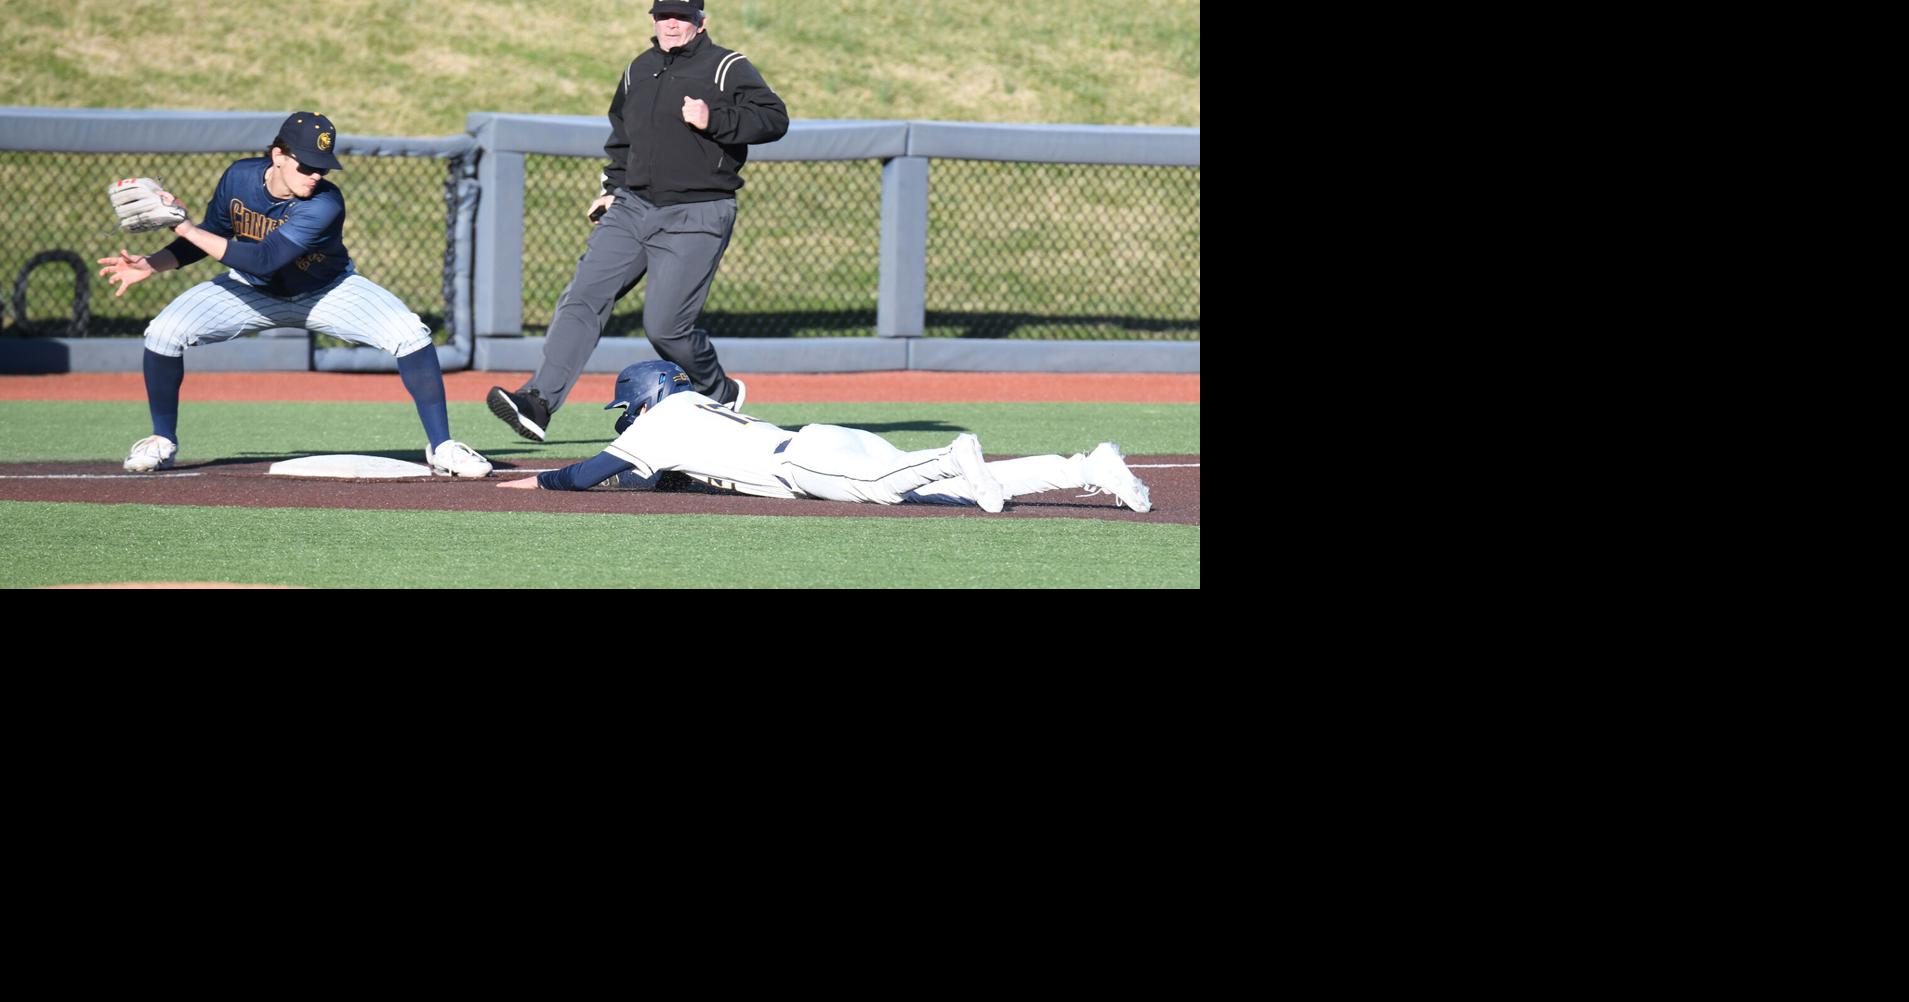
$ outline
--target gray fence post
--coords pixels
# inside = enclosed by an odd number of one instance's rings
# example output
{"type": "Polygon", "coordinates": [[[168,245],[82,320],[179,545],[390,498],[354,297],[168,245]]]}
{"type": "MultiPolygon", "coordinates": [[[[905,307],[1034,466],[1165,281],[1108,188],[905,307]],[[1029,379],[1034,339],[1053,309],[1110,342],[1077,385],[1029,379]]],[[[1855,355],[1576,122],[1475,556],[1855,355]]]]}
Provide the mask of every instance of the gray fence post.
{"type": "Polygon", "coordinates": [[[480,153],[478,176],[480,191],[477,219],[475,273],[473,277],[475,333],[479,336],[522,336],[522,273],[525,173],[525,154],[498,151],[489,145],[487,136],[479,135],[480,153]]]}
{"type": "Polygon", "coordinates": [[[925,288],[929,161],[922,157],[900,156],[884,162],[881,201],[881,230],[880,267],[876,334],[882,337],[922,337],[925,331],[925,288]]]}

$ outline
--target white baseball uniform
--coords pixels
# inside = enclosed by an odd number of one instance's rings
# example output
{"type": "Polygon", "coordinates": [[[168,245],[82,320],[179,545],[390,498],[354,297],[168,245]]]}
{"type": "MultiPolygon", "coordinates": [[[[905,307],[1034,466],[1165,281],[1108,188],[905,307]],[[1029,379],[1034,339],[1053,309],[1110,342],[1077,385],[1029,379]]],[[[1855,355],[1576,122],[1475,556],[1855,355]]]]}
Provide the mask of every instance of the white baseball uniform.
{"type": "MultiPolygon", "coordinates": [[[[717,487],[759,496],[788,498],[806,496],[830,500],[895,504],[904,502],[978,504],[951,447],[905,452],[880,437],[862,430],[823,424],[808,425],[793,432],[762,420],[733,412],[703,394],[682,390],[665,398],[638,418],[603,452],[629,465],[644,484],[653,485],[662,472],[675,470],[717,487]]],[[[1082,456],[1035,456],[984,464],[1009,496],[1085,486],[1082,456]]]]}

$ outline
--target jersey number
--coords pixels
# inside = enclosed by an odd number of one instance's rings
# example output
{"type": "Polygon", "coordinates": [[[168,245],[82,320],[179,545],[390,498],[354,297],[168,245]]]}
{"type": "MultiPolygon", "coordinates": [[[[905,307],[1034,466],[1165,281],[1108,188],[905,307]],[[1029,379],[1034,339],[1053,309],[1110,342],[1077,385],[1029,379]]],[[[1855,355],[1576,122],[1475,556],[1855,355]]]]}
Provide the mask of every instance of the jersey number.
{"type": "Polygon", "coordinates": [[[721,405],[707,403],[696,406],[701,409],[744,425],[751,423],[760,423],[758,419],[736,413],[721,405]]]}

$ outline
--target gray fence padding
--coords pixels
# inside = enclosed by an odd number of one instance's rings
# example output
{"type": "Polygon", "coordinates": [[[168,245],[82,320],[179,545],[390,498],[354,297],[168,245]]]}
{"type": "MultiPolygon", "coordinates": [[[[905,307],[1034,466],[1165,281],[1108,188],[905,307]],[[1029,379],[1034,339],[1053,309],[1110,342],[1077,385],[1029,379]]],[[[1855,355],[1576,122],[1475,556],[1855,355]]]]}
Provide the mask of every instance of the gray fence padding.
{"type": "Polygon", "coordinates": [[[932,122],[909,122],[908,155],[917,157],[1061,163],[1128,164],[1199,167],[1200,163],[1199,130],[1194,128],[1026,125],[932,122]]]}
{"type": "MultiPolygon", "coordinates": [[[[339,154],[344,158],[355,156],[428,157],[447,159],[473,152],[477,147],[476,139],[467,135],[456,135],[434,138],[390,137],[359,136],[341,133],[339,137],[339,154]]],[[[349,159],[343,159],[345,170],[349,171],[350,165],[349,159]]]]}
{"type": "Polygon", "coordinates": [[[1077,341],[1024,341],[952,338],[907,338],[909,370],[961,371],[1092,372],[1200,372],[1201,343],[1194,342],[1077,341]]]}
{"type": "Polygon", "coordinates": [[[251,113],[110,109],[53,109],[0,107],[0,149],[52,152],[107,153],[263,151],[289,113],[251,113]]]}
{"type": "MultiPolygon", "coordinates": [[[[793,122],[787,135],[779,141],[750,147],[750,159],[771,161],[883,159],[905,155],[908,122],[805,120],[793,122]]],[[[610,137],[610,127],[605,116],[554,116],[480,112],[467,115],[467,130],[492,149],[511,152],[603,158],[603,145],[610,137]]]]}
{"type": "Polygon", "coordinates": [[[476,253],[474,236],[477,205],[481,195],[473,159],[462,162],[458,173],[454,230],[452,236],[455,265],[452,294],[453,323],[452,330],[453,344],[458,350],[460,363],[468,362],[475,338],[474,295],[472,275],[476,253]]]}
{"type": "MultiPolygon", "coordinates": [[[[63,109],[0,107],[0,149],[42,152],[107,153],[184,153],[264,151],[290,112],[256,113],[110,109],[63,109]]],[[[378,137],[339,133],[339,155],[452,157],[474,150],[476,143],[468,134],[434,138],[378,137]]]]}
{"type": "Polygon", "coordinates": [[[610,129],[605,116],[558,116],[474,112],[467,115],[466,129],[488,150],[500,152],[534,153],[602,158],[604,142],[609,138],[610,129]]]}
{"type": "Polygon", "coordinates": [[[751,160],[774,161],[886,159],[906,155],[907,122],[814,120],[793,121],[787,135],[777,142],[750,147],[751,160]]]}

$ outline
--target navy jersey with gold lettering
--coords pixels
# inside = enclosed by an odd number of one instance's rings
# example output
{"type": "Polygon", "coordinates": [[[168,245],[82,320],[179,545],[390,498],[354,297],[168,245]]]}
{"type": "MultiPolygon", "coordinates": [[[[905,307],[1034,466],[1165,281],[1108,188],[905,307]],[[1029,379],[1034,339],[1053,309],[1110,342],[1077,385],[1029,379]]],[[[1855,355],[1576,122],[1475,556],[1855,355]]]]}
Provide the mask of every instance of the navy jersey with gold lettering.
{"type": "MultiPolygon", "coordinates": [[[[329,181],[320,180],[310,198],[275,198],[268,190],[264,179],[271,160],[268,156],[239,160],[224,171],[199,226],[230,240],[223,262],[248,284],[275,296],[295,296],[326,286],[349,268],[349,256],[341,237],[346,214],[342,192],[329,181]]],[[[184,267],[208,255],[181,237],[167,247],[184,267]]]]}

